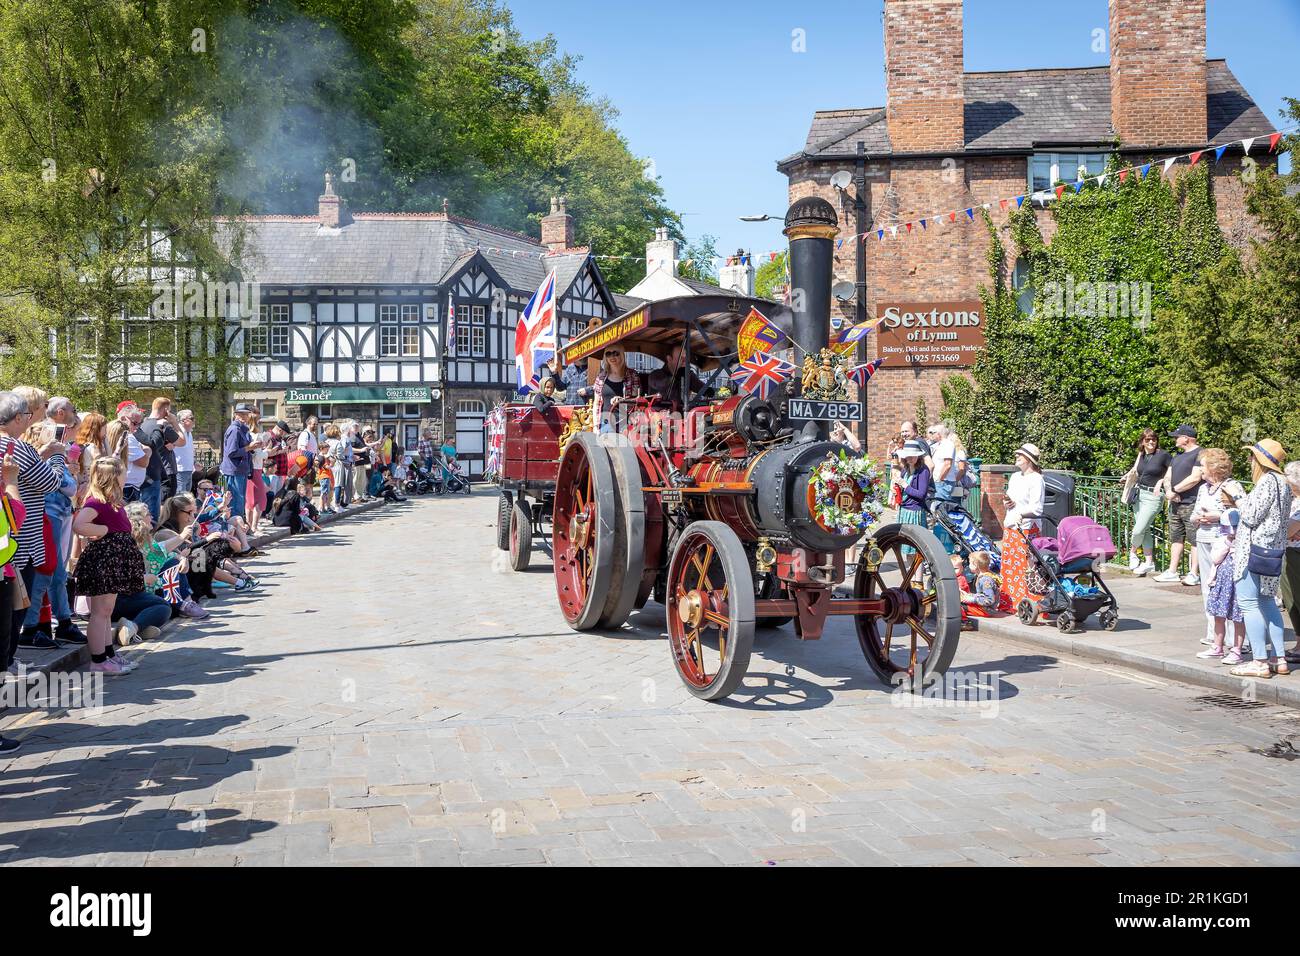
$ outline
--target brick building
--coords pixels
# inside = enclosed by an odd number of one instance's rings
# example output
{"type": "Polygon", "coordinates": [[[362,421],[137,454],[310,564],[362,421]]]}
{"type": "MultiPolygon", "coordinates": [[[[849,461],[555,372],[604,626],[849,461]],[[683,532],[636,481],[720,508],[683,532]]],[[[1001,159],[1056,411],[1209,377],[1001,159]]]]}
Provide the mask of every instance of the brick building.
{"type": "MultiPolygon", "coordinates": [[[[1029,194],[1045,237],[1052,233],[1051,190],[1056,183],[1103,172],[1108,155],[1117,148],[1126,165],[1181,154],[1212,144],[1271,134],[1274,128],[1222,60],[1206,60],[1205,0],[1158,3],[1147,0],[1109,0],[1110,66],[969,73],[963,70],[963,0],[884,0],[884,37],[887,90],[885,107],[816,111],[803,149],[777,163],[789,179],[789,201],[819,194],[840,210],[843,242],[836,253],[835,282],[855,282],[856,186],[838,187],[830,181],[838,171],[854,176],[860,160],[865,172],[866,288],[867,316],[881,315],[890,304],[955,309],[978,300],[978,289],[987,283],[987,233],[979,222],[901,232],[898,240],[877,241],[873,232],[939,213],[990,204],[995,225],[1006,226],[998,200],[1029,194]]],[[[959,364],[939,365],[888,360],[872,381],[868,397],[869,449],[879,455],[902,419],[914,417],[922,399],[932,421],[942,409],[940,382],[976,354],[969,352],[959,364]]],[[[1213,183],[1221,226],[1232,242],[1243,243],[1251,232],[1239,178],[1242,148],[1236,147],[1214,168],[1213,183]]],[[[839,317],[853,322],[856,299],[838,303],[839,317]]],[[[872,333],[868,357],[876,357],[882,336],[872,333]]],[[[1276,161],[1257,148],[1251,155],[1262,163],[1276,161]]]]}

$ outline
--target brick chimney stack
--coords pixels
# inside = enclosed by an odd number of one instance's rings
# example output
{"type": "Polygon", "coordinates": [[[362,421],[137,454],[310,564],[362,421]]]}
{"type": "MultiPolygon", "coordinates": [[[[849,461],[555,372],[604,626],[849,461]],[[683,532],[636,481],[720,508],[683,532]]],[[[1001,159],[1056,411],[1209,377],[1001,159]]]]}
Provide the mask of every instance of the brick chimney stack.
{"type": "Polygon", "coordinates": [[[553,252],[573,247],[573,218],[567,213],[565,197],[551,198],[551,213],[541,220],[541,242],[553,252]]]}
{"type": "Polygon", "coordinates": [[[1203,145],[1207,140],[1206,0],[1179,0],[1169,3],[1154,3],[1149,0],[1109,0],[1111,107],[1113,128],[1125,147],[1190,146],[1203,145]]]}
{"type": "Polygon", "coordinates": [[[885,63],[887,86],[887,119],[890,141],[894,152],[961,152],[964,148],[964,109],[963,0],[884,0],[885,63]]]}
{"type": "Polygon", "coordinates": [[[337,228],[350,221],[344,201],[334,192],[332,175],[328,170],[325,174],[325,192],[318,199],[318,219],[322,227],[337,228]]]}

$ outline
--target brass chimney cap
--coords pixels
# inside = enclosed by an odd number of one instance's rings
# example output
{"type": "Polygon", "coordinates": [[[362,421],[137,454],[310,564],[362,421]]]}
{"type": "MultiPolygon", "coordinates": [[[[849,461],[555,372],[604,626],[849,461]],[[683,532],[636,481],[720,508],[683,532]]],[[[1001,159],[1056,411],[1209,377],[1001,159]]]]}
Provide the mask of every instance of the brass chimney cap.
{"type": "Polygon", "coordinates": [[[834,207],[826,200],[817,196],[809,196],[798,200],[790,206],[784,220],[784,235],[791,239],[808,237],[833,238],[838,234],[838,215],[834,207]]]}

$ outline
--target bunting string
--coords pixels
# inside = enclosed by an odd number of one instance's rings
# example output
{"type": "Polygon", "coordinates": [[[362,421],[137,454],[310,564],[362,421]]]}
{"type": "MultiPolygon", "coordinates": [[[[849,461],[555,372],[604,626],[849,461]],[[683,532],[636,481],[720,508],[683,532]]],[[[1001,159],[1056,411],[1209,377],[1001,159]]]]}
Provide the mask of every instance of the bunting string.
{"type": "MultiPolygon", "coordinates": [[[[1265,136],[1248,137],[1186,153],[1062,183],[1048,190],[1030,191],[965,207],[875,226],[869,231],[836,239],[836,250],[842,249],[846,242],[865,241],[873,236],[879,241],[927,233],[932,230],[975,221],[977,211],[992,211],[995,206],[1003,212],[1021,208],[1026,201],[1046,203],[1060,200],[1067,190],[1077,194],[1088,184],[1100,186],[1113,179],[1123,184],[1131,175],[1141,181],[1151,175],[1167,175],[1177,165],[1185,161],[1189,168],[1197,165],[1207,156],[1216,165],[1228,149],[1240,146],[1244,156],[1250,156],[1252,149],[1267,144],[1263,155],[1277,154],[1284,136],[1300,130],[1300,123],[1265,136]]],[[[706,263],[715,268],[725,265],[759,265],[776,260],[788,250],[782,249],[728,256],[692,257],[678,262],[685,267],[706,263]]],[[[515,258],[534,258],[543,260],[558,253],[480,245],[472,247],[482,251],[515,258]]],[[[646,256],[594,254],[590,257],[598,261],[646,262],[646,256]]]]}

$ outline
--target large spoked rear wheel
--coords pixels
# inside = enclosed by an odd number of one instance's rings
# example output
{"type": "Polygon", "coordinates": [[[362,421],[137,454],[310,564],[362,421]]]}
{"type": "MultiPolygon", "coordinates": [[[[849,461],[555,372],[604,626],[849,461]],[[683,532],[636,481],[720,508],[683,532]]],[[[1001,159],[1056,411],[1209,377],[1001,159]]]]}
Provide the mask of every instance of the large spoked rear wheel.
{"type": "Polygon", "coordinates": [[[667,620],[670,645],[677,670],[690,693],[703,700],[717,700],[727,697],[740,685],[747,671],[754,638],[755,612],[751,570],[746,553],[734,531],[719,521],[697,521],[688,526],[676,544],[667,573],[667,620]]]}
{"type": "Polygon", "coordinates": [[[558,601],[566,622],[577,631],[595,628],[604,612],[615,571],[618,505],[608,456],[594,433],[584,432],[574,437],[566,447],[557,475],[553,515],[553,562],[558,601]]]}
{"type": "Polygon", "coordinates": [[[882,527],[875,536],[876,544],[883,553],[883,561],[873,570],[868,565],[869,553],[865,549],[857,567],[853,596],[860,599],[884,599],[884,614],[858,614],[855,619],[859,641],[867,661],[878,677],[893,687],[903,683],[915,690],[925,687],[946,671],[956,653],[961,627],[960,595],[949,556],[931,531],[918,525],[895,524],[882,527]]]}
{"type": "Polygon", "coordinates": [[[617,629],[622,627],[635,605],[642,582],[645,563],[645,501],[642,489],[643,477],[635,449],[619,434],[606,434],[601,444],[608,457],[614,486],[617,511],[615,518],[615,568],[604,610],[597,625],[603,629],[617,629]]]}

